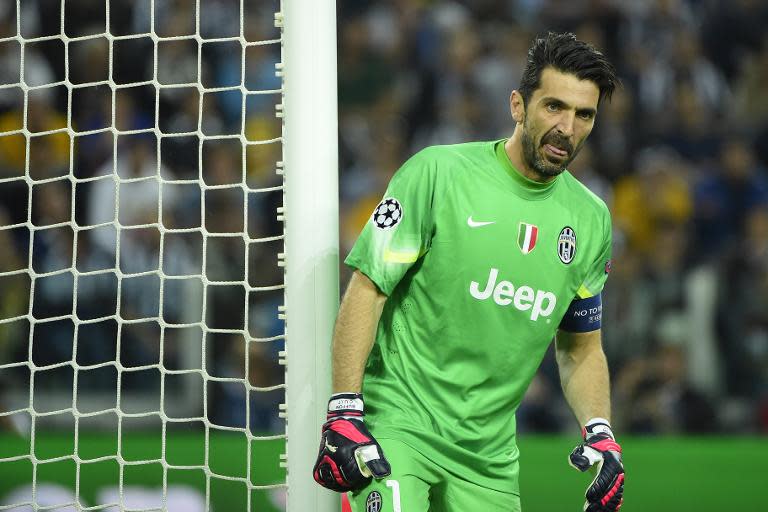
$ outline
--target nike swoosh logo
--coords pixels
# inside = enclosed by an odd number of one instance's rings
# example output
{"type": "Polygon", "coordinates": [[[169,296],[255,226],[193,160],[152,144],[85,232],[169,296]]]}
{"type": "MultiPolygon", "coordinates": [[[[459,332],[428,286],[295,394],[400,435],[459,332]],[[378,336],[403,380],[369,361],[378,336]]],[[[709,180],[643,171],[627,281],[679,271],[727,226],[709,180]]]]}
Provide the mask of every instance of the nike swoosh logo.
{"type": "Polygon", "coordinates": [[[488,225],[493,224],[496,222],[494,221],[488,221],[484,222],[480,221],[474,221],[470,215],[467,220],[467,222],[468,226],[473,228],[480,227],[488,225]]]}

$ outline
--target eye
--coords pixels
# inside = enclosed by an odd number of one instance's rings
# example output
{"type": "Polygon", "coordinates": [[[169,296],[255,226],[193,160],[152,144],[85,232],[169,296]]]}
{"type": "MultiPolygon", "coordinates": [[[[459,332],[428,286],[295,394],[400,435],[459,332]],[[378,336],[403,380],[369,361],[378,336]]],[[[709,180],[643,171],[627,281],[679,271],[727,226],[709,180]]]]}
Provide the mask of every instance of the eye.
{"type": "Polygon", "coordinates": [[[592,119],[594,115],[592,112],[586,111],[584,112],[582,112],[578,113],[578,116],[582,119],[588,121],[592,119]]]}
{"type": "Polygon", "coordinates": [[[556,103],[548,103],[546,106],[547,111],[552,112],[552,113],[557,112],[560,110],[560,106],[556,103]]]}

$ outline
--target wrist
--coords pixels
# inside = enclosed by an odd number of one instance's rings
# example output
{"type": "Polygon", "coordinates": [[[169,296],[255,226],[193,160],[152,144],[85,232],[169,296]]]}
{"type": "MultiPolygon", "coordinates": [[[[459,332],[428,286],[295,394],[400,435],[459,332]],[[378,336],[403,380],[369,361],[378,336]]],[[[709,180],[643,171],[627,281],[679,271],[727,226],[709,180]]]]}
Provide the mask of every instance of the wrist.
{"type": "Polygon", "coordinates": [[[611,439],[615,440],[615,436],[613,433],[610,423],[606,418],[596,417],[587,421],[582,430],[582,435],[585,440],[589,440],[593,436],[599,434],[607,434],[611,439]]]}
{"type": "Polygon", "coordinates": [[[364,416],[364,402],[362,393],[344,392],[332,394],[328,403],[327,418],[328,420],[340,418],[348,418],[362,419],[364,416]]]}

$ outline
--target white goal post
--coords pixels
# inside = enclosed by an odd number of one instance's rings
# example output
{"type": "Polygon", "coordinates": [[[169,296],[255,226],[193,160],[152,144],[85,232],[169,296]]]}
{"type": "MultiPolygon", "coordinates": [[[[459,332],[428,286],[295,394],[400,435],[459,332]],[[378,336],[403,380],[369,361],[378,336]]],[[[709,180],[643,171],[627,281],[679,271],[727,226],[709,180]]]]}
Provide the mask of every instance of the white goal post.
{"type": "Polygon", "coordinates": [[[338,496],[318,486],[311,478],[311,470],[316,458],[321,424],[324,418],[330,391],[330,342],[339,296],[338,173],[337,137],[336,18],[335,0],[283,0],[284,114],[286,262],[286,348],[287,454],[288,512],[328,512],[340,510],[338,496]]]}

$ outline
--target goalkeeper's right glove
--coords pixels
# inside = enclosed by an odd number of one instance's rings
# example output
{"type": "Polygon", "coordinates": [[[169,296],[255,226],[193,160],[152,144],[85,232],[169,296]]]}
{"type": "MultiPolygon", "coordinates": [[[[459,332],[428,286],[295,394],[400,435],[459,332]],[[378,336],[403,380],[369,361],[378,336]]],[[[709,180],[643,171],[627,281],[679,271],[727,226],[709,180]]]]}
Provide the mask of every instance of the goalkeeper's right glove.
{"type": "Polygon", "coordinates": [[[336,393],[329,399],[327,422],[323,425],[319,454],[313,470],[313,477],[319,484],[331,490],[342,492],[358,490],[366,485],[372,477],[379,479],[388,476],[391,472],[390,466],[383,454],[381,447],[364,425],[364,405],[362,395],[354,393],[336,393]]]}
{"type": "Polygon", "coordinates": [[[597,474],[585,493],[586,501],[584,505],[584,512],[617,512],[623,504],[624,480],[624,469],[621,458],[621,448],[615,440],[608,421],[601,418],[593,418],[582,430],[584,442],[577,446],[570,455],[569,460],[570,465],[583,472],[588,470],[592,465],[597,464],[597,474]]]}

